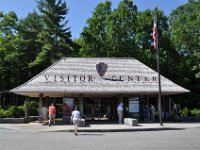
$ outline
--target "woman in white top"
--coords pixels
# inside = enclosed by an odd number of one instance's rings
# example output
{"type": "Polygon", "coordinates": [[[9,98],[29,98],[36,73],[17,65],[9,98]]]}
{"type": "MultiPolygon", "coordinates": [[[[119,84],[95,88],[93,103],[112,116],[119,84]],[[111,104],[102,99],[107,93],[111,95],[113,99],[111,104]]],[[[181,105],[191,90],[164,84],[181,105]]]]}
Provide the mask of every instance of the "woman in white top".
{"type": "Polygon", "coordinates": [[[72,118],[74,126],[74,134],[77,135],[78,135],[77,132],[78,132],[78,128],[80,119],[80,112],[79,112],[77,107],[75,107],[74,111],[72,113],[72,118]]]}

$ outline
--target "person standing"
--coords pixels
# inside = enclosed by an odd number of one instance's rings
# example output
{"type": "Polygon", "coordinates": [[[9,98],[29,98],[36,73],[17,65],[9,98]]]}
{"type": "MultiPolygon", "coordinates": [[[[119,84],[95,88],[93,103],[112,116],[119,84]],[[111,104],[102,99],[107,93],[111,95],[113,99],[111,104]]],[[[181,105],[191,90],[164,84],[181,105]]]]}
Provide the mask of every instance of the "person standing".
{"type": "Polygon", "coordinates": [[[151,115],[151,121],[154,122],[155,122],[155,108],[151,103],[150,107],[151,115]]]}
{"type": "Polygon", "coordinates": [[[177,107],[176,103],[173,103],[173,120],[176,121],[177,121],[178,116],[177,115],[177,107]]]}
{"type": "Polygon", "coordinates": [[[120,103],[117,108],[118,118],[118,123],[120,124],[124,123],[122,122],[123,118],[123,103],[120,103]]]}
{"type": "Polygon", "coordinates": [[[78,107],[75,107],[74,111],[72,113],[72,118],[74,126],[74,134],[77,135],[78,135],[77,132],[78,132],[78,128],[80,119],[80,112],[78,111],[78,107]]]}
{"type": "Polygon", "coordinates": [[[51,126],[51,121],[55,124],[56,110],[56,108],[53,102],[49,107],[49,126],[51,126]]]}
{"type": "Polygon", "coordinates": [[[173,103],[173,111],[175,117],[177,114],[177,107],[176,103],[173,103]]]}

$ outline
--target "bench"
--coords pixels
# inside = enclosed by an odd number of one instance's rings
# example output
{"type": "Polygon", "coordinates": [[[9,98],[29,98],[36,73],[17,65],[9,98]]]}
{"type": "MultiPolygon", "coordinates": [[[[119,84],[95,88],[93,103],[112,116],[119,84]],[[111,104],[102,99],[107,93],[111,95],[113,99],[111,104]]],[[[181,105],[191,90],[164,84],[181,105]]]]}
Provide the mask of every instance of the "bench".
{"type": "Polygon", "coordinates": [[[132,126],[137,126],[138,124],[138,120],[133,118],[124,118],[124,124],[132,126]]]}

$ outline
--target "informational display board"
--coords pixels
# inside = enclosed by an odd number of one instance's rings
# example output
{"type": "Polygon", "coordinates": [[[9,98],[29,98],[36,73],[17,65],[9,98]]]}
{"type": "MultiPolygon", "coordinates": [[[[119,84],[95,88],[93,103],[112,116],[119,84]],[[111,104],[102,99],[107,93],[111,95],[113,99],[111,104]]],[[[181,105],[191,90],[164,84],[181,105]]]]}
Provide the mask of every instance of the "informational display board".
{"type": "Polygon", "coordinates": [[[129,113],[139,113],[139,98],[130,98],[129,101],[129,113]]]}
{"type": "Polygon", "coordinates": [[[71,114],[73,110],[74,104],[74,99],[72,98],[63,98],[63,109],[62,107],[63,111],[62,110],[63,114],[62,117],[63,115],[62,119],[63,117],[63,122],[68,123],[70,123],[71,119],[70,121],[71,118],[71,114]]]}

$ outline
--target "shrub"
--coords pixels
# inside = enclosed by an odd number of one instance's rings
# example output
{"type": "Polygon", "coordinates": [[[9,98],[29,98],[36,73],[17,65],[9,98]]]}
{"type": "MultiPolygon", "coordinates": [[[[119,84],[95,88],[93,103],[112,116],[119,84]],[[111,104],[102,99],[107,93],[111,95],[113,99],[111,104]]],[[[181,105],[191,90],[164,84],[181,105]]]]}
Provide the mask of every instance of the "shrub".
{"type": "Polygon", "coordinates": [[[195,109],[191,110],[191,114],[195,116],[200,116],[200,109],[194,108],[195,109]]]}
{"type": "Polygon", "coordinates": [[[2,109],[0,109],[0,118],[4,118],[4,110],[2,109]]]}
{"type": "Polygon", "coordinates": [[[24,111],[23,106],[8,106],[8,107],[4,109],[0,109],[0,117],[5,118],[17,118],[24,117],[24,111]]]}
{"type": "Polygon", "coordinates": [[[37,101],[30,101],[29,106],[29,115],[32,116],[38,116],[38,112],[39,104],[37,101]]]}
{"type": "Polygon", "coordinates": [[[189,110],[186,106],[185,108],[184,108],[180,110],[180,115],[183,117],[185,117],[189,116],[190,111],[189,110]]]}
{"type": "Polygon", "coordinates": [[[24,117],[24,107],[22,106],[15,106],[13,110],[12,117],[17,118],[24,117]]]}
{"type": "MultiPolygon", "coordinates": [[[[11,106],[8,106],[8,107],[1,109],[1,113],[2,111],[1,116],[3,118],[8,118],[12,117],[12,110],[14,109],[11,109],[11,106]]],[[[13,107],[14,107],[14,106],[13,105],[13,107]]]]}

